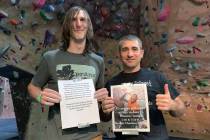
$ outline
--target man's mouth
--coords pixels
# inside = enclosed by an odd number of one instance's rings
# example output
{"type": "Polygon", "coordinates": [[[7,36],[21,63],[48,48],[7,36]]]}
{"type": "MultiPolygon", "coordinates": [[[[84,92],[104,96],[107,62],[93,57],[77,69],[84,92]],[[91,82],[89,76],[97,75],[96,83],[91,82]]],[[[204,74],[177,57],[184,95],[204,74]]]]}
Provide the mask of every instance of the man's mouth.
{"type": "Polygon", "coordinates": [[[132,61],[136,59],[134,59],[125,59],[128,61],[132,61]]]}
{"type": "Polygon", "coordinates": [[[85,30],[74,30],[74,32],[83,32],[85,30]]]}

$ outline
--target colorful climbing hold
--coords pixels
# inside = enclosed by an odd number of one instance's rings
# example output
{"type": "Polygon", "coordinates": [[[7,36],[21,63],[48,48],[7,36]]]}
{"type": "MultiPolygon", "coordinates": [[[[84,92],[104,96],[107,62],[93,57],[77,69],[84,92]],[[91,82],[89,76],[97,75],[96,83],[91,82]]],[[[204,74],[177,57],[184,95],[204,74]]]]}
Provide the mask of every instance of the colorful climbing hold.
{"type": "Polygon", "coordinates": [[[195,41],[194,37],[188,36],[184,36],[186,37],[182,37],[176,40],[176,43],[181,44],[190,44],[194,42],[195,41]]]}
{"type": "Polygon", "coordinates": [[[164,21],[169,17],[170,13],[170,6],[169,5],[165,5],[163,9],[161,9],[160,14],[159,12],[157,20],[161,22],[164,21]]]}
{"type": "Polygon", "coordinates": [[[53,17],[49,15],[42,10],[41,9],[39,13],[40,15],[45,21],[49,21],[53,20],[53,17]]]}
{"type": "Polygon", "coordinates": [[[196,16],[193,20],[192,25],[194,26],[198,26],[199,25],[200,17],[196,16]]]}
{"type": "Polygon", "coordinates": [[[196,37],[201,38],[205,38],[206,36],[206,34],[199,32],[196,34],[196,37]]]}
{"type": "Polygon", "coordinates": [[[43,7],[46,1],[47,0],[34,0],[32,1],[33,9],[34,10],[35,10],[43,7]]]}
{"type": "Polygon", "coordinates": [[[0,10],[0,22],[1,20],[1,19],[9,17],[8,16],[8,14],[2,10],[0,10]]]}

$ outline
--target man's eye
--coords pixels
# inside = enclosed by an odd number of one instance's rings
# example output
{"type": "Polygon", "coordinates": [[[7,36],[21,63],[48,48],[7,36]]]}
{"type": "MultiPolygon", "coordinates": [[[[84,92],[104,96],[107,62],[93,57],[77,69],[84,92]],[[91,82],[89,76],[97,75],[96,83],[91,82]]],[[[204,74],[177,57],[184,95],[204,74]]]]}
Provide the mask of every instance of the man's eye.
{"type": "Polygon", "coordinates": [[[86,19],[85,18],[81,18],[80,21],[86,21],[86,19]]]}
{"type": "Polygon", "coordinates": [[[124,52],[128,50],[126,48],[122,48],[121,51],[124,52]]]}
{"type": "Polygon", "coordinates": [[[76,21],[76,18],[72,18],[72,21],[76,21]]]}
{"type": "Polygon", "coordinates": [[[140,49],[137,47],[132,47],[133,52],[134,51],[138,51],[140,49]]]}

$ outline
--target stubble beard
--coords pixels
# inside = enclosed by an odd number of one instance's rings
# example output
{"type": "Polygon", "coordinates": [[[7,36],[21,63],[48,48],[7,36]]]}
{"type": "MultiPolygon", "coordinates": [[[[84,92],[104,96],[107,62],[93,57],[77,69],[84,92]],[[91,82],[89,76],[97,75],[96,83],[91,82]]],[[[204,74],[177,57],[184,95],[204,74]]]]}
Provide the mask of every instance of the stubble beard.
{"type": "Polygon", "coordinates": [[[85,40],[86,42],[87,31],[85,32],[83,37],[78,36],[76,32],[72,31],[71,34],[72,34],[70,38],[71,38],[71,40],[78,44],[84,43],[85,40]]]}
{"type": "Polygon", "coordinates": [[[83,43],[86,39],[86,36],[85,36],[82,38],[77,38],[73,36],[71,37],[72,41],[73,41],[78,44],[79,44],[83,43]]]}
{"type": "Polygon", "coordinates": [[[139,66],[135,64],[131,65],[127,64],[123,64],[123,67],[125,71],[131,72],[136,70],[136,68],[137,70],[139,66]]]}

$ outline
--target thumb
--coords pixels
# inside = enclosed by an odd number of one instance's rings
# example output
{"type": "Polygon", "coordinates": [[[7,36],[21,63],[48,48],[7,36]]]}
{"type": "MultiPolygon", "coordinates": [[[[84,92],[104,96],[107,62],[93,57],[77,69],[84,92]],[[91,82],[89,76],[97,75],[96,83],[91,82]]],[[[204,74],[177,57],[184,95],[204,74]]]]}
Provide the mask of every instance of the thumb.
{"type": "Polygon", "coordinates": [[[164,87],[164,93],[165,95],[169,95],[170,97],[169,87],[168,89],[168,84],[165,84],[164,87]]]}

